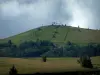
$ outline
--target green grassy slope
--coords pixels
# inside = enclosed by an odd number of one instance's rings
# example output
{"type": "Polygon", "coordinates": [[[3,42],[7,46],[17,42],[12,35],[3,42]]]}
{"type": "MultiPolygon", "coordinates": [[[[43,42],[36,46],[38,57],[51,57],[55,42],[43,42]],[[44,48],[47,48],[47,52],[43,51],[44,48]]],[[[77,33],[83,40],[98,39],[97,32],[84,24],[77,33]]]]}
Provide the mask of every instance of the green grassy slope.
{"type": "Polygon", "coordinates": [[[18,45],[22,42],[25,41],[31,41],[29,40],[34,41],[38,40],[36,39],[43,40],[49,40],[56,43],[61,44],[66,43],[68,41],[72,41],[70,42],[82,44],[91,42],[96,43],[100,43],[100,30],[95,30],[85,29],[79,28],[67,26],[61,26],[53,25],[53,26],[51,25],[49,26],[43,26],[39,28],[33,29],[23,33],[10,37],[3,39],[1,40],[0,38],[0,43],[7,42],[8,40],[12,40],[12,42],[18,45]],[[54,39],[53,36],[53,35],[55,35],[54,39]],[[80,31],[78,30],[80,29],[80,31]],[[56,32],[58,33],[55,33],[56,32]]]}

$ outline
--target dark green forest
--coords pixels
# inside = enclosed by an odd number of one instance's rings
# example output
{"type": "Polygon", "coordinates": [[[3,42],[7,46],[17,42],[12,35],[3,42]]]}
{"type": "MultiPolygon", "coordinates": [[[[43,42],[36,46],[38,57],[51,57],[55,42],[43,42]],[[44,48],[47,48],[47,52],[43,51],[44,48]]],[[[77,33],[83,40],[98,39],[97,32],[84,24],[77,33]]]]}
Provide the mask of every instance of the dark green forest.
{"type": "Polygon", "coordinates": [[[66,44],[62,46],[58,46],[58,45],[53,43],[53,42],[46,40],[37,40],[36,42],[32,41],[27,41],[22,43],[18,46],[14,44],[10,39],[8,42],[0,44],[0,56],[3,57],[39,57],[43,56],[52,57],[79,57],[86,54],[86,55],[93,56],[99,56],[100,54],[100,44],[90,43],[89,43],[85,45],[81,45],[70,42],[71,41],[66,42],[66,44]]]}

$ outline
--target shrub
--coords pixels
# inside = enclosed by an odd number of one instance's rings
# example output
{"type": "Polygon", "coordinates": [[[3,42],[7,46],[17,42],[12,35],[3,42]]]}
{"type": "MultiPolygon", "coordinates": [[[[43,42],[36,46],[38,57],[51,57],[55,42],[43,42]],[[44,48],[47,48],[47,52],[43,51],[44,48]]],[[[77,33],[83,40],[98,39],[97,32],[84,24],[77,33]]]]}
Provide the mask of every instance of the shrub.
{"type": "Polygon", "coordinates": [[[8,40],[8,46],[12,47],[10,46],[12,46],[12,41],[10,40],[8,40]]]}
{"type": "Polygon", "coordinates": [[[46,56],[42,56],[43,63],[44,62],[46,62],[47,58],[46,56]]]}
{"type": "Polygon", "coordinates": [[[91,68],[93,68],[93,65],[92,65],[90,57],[86,55],[87,56],[81,56],[79,62],[80,63],[82,67],[91,68]]]}
{"type": "Polygon", "coordinates": [[[40,31],[43,29],[39,28],[36,30],[40,31]]]}
{"type": "Polygon", "coordinates": [[[69,41],[68,40],[67,45],[71,45],[73,44],[69,41]]]}
{"type": "Polygon", "coordinates": [[[77,60],[78,63],[80,63],[80,60],[77,60]]]}
{"type": "Polygon", "coordinates": [[[52,37],[52,38],[56,38],[55,33],[52,37]]]}
{"type": "Polygon", "coordinates": [[[79,25],[78,27],[78,31],[81,32],[79,25]]]}
{"type": "Polygon", "coordinates": [[[59,32],[56,31],[53,33],[57,34],[59,32]]]}
{"type": "Polygon", "coordinates": [[[17,75],[17,70],[13,64],[13,67],[10,69],[9,74],[10,75],[17,75]]]}

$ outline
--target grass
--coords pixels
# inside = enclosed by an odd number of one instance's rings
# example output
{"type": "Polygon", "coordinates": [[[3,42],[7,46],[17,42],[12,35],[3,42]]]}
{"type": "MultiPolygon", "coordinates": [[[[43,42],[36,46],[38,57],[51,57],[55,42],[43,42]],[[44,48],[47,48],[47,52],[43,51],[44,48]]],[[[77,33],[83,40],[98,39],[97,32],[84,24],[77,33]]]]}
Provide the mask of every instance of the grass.
{"type": "MultiPolygon", "coordinates": [[[[7,75],[9,71],[9,68],[11,68],[13,64],[15,65],[18,70],[18,73],[22,74],[26,73],[33,74],[31,73],[41,72],[39,73],[46,72],[50,72],[48,73],[53,72],[59,72],[74,71],[88,70],[90,70],[86,68],[82,68],[80,65],[80,64],[77,63],[77,59],[79,58],[66,58],[68,57],[64,58],[47,58],[47,62],[42,62],[41,58],[15,58],[1,57],[0,60],[0,75],[7,75]]],[[[97,57],[92,57],[92,62],[94,65],[94,67],[99,67],[100,65],[100,58],[99,56],[97,57]]]]}
{"type": "Polygon", "coordinates": [[[7,40],[12,40],[12,42],[16,44],[17,45],[18,45],[22,42],[24,41],[28,41],[32,40],[30,41],[35,41],[39,38],[41,40],[49,40],[55,43],[59,44],[63,44],[67,42],[67,41],[71,41],[71,42],[79,44],[83,44],[91,42],[96,43],[100,43],[100,30],[85,29],[80,28],[80,32],[79,29],[76,27],[62,26],[58,27],[58,28],[55,26],[44,26],[40,27],[41,29],[42,30],[34,29],[30,30],[23,33],[21,33],[17,35],[9,37],[4,39],[0,39],[0,43],[3,43],[9,41],[7,40]],[[56,34],[56,38],[52,38],[52,37],[54,33],[56,29],[58,33],[56,34]]]}

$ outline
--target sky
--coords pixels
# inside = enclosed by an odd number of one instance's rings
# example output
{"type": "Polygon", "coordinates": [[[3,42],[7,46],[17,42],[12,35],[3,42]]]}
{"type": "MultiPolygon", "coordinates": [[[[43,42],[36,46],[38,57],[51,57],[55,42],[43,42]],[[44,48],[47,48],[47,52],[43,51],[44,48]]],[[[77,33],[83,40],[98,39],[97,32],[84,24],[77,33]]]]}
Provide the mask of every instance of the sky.
{"type": "Polygon", "coordinates": [[[53,23],[51,22],[57,22],[59,24],[65,24],[76,27],[81,26],[79,27],[83,28],[100,29],[100,0],[0,0],[0,39],[5,38],[18,34],[22,32],[28,31],[28,30],[36,28],[43,25],[49,25],[53,23]]]}

